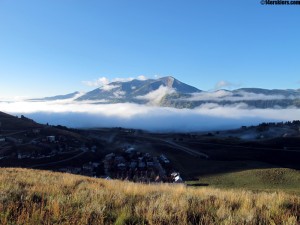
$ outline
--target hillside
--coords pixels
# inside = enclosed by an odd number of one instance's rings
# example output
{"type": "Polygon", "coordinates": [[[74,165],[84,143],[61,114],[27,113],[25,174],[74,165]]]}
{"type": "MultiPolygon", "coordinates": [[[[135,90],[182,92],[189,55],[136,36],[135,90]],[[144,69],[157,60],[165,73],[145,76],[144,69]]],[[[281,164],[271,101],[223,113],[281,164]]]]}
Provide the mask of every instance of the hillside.
{"type": "Polygon", "coordinates": [[[83,171],[82,167],[91,163],[92,162],[99,166],[106,148],[103,143],[92,138],[87,137],[82,130],[70,129],[63,126],[55,126],[39,124],[30,119],[23,116],[20,118],[0,112],[0,167],[20,167],[39,168],[55,170],[71,170],[75,167],[80,168],[81,172],[88,176],[102,175],[101,168],[94,166],[93,170],[83,171]]]}
{"type": "Polygon", "coordinates": [[[42,125],[38,124],[32,120],[25,117],[17,118],[19,117],[14,116],[1,112],[0,113],[0,130],[25,130],[29,129],[38,128],[42,127],[42,125]]]}
{"type": "Polygon", "coordinates": [[[112,180],[110,181],[67,174],[21,169],[11,169],[1,168],[0,173],[0,224],[7,224],[184,224],[289,224],[293,225],[300,222],[300,197],[280,193],[254,193],[247,191],[234,191],[209,188],[191,188],[180,185],[146,185],[112,180]]]}
{"type": "Polygon", "coordinates": [[[196,186],[207,185],[218,188],[233,188],[250,190],[257,191],[283,191],[300,195],[300,171],[284,168],[269,168],[267,169],[253,169],[235,172],[224,173],[212,175],[208,175],[200,176],[198,181],[193,181],[189,182],[189,185],[196,186]]]}

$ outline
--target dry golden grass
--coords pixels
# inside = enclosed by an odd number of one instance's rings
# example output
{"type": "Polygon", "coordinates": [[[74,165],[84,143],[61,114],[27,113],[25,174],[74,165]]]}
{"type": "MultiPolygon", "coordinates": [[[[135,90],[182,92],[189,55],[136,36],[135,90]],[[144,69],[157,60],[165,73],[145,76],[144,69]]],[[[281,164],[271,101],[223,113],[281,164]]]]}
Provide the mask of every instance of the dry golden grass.
{"type": "Polygon", "coordinates": [[[11,169],[1,168],[0,173],[0,224],[183,224],[282,224],[291,225],[300,224],[300,197],[283,193],[254,193],[249,191],[223,190],[208,188],[188,188],[182,185],[148,185],[117,181],[108,181],[67,174],[25,169],[11,169]]]}

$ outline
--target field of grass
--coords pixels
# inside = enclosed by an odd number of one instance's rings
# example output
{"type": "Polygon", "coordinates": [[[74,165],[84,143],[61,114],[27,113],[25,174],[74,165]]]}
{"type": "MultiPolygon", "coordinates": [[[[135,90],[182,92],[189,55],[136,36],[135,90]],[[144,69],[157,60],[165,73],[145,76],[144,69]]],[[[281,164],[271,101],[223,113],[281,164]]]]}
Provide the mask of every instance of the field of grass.
{"type": "Polygon", "coordinates": [[[199,181],[195,181],[187,182],[191,185],[197,186],[206,185],[218,188],[235,188],[246,189],[256,191],[283,191],[294,194],[300,195],[300,171],[284,168],[272,168],[268,169],[253,169],[237,172],[232,172],[221,174],[217,174],[209,176],[203,176],[199,177],[199,181]]]}
{"type": "Polygon", "coordinates": [[[240,190],[223,190],[209,187],[193,188],[182,185],[160,184],[155,185],[139,184],[114,180],[110,181],[67,174],[25,169],[16,169],[0,168],[0,224],[183,224],[287,224],[294,225],[300,223],[300,196],[292,195],[281,192],[268,193],[264,192],[255,192],[240,190]]]}

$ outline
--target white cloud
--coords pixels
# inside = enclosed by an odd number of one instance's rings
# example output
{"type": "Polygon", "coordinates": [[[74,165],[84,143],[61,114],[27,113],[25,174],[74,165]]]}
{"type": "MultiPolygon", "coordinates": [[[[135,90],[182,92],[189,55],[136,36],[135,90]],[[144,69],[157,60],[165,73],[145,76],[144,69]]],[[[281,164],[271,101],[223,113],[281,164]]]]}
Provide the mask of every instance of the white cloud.
{"type": "Polygon", "coordinates": [[[97,79],[92,81],[82,81],[82,83],[88,86],[93,87],[100,87],[104,85],[106,85],[110,83],[108,78],[104,77],[101,77],[97,79]]]}
{"type": "Polygon", "coordinates": [[[235,128],[245,125],[253,125],[264,122],[295,120],[300,120],[300,109],[250,109],[244,104],[239,104],[228,106],[221,106],[217,104],[205,104],[200,107],[193,109],[180,109],[161,107],[149,106],[125,103],[121,104],[89,104],[93,102],[72,102],[66,103],[62,101],[44,102],[0,102],[0,107],[2,111],[16,115],[25,115],[41,123],[59,124],[74,127],[123,127],[145,129],[155,131],[192,131],[217,130],[235,128]]]}
{"type": "Polygon", "coordinates": [[[112,85],[106,84],[108,85],[104,85],[98,89],[100,89],[106,91],[111,91],[112,90],[121,87],[118,85],[112,85]]]}
{"type": "Polygon", "coordinates": [[[145,77],[147,76],[141,75],[137,77],[137,80],[143,80],[141,81],[146,80],[149,78],[145,77]]]}
{"type": "MultiPolygon", "coordinates": [[[[213,101],[217,102],[224,101],[230,101],[234,102],[239,101],[262,100],[277,100],[286,99],[286,97],[282,95],[270,95],[260,94],[249,92],[241,91],[234,93],[224,90],[217,90],[219,91],[211,92],[207,92],[193,93],[191,97],[189,98],[184,99],[184,100],[195,101],[213,101]]],[[[293,99],[295,97],[290,95],[289,99],[293,99]]]]}
{"type": "Polygon", "coordinates": [[[143,96],[138,96],[135,98],[143,100],[148,100],[150,105],[155,105],[159,104],[162,99],[165,95],[170,94],[174,92],[175,92],[175,90],[165,86],[161,85],[158,89],[151,92],[143,96]]]}
{"type": "Polygon", "coordinates": [[[222,80],[222,81],[217,82],[215,86],[215,90],[227,88],[231,89],[230,88],[241,86],[237,84],[236,84],[226,81],[222,80]]]}
{"type": "Polygon", "coordinates": [[[134,80],[134,78],[132,77],[128,77],[130,78],[115,78],[111,81],[114,82],[126,82],[134,80]]]}
{"type": "Polygon", "coordinates": [[[116,91],[112,94],[117,98],[122,98],[126,93],[127,92],[123,91],[117,90],[119,91],[116,91]]]}

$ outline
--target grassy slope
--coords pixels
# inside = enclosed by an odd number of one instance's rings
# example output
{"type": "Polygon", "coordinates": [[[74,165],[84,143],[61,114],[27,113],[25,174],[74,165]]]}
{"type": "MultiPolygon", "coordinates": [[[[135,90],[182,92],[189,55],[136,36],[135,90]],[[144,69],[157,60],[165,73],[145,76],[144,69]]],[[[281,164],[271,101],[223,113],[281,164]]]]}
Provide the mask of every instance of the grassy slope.
{"type": "Polygon", "coordinates": [[[147,185],[118,181],[108,181],[80,176],[42,171],[21,169],[9,169],[1,168],[0,173],[0,224],[184,224],[296,224],[300,222],[300,200],[298,196],[281,193],[255,193],[247,191],[229,190],[222,190],[211,188],[189,188],[182,185],[147,185]]]}
{"type": "Polygon", "coordinates": [[[207,185],[219,188],[241,188],[251,190],[277,191],[279,190],[300,195],[300,171],[284,168],[273,168],[269,169],[254,169],[237,172],[226,173],[209,176],[205,176],[199,177],[199,181],[195,181],[189,182],[189,184],[199,186],[203,185],[207,185]]]}

